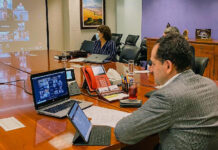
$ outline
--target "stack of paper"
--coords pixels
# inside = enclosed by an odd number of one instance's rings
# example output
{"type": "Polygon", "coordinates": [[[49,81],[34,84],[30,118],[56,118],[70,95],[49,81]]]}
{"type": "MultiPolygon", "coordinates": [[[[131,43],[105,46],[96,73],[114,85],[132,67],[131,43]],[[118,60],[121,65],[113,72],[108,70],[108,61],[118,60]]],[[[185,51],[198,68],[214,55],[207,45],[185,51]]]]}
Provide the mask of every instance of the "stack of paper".
{"type": "Polygon", "coordinates": [[[84,110],[85,113],[88,118],[91,118],[91,123],[94,125],[105,125],[113,127],[115,127],[116,123],[121,119],[124,117],[128,116],[130,113],[119,111],[111,109],[95,106],[93,106],[84,110]]]}

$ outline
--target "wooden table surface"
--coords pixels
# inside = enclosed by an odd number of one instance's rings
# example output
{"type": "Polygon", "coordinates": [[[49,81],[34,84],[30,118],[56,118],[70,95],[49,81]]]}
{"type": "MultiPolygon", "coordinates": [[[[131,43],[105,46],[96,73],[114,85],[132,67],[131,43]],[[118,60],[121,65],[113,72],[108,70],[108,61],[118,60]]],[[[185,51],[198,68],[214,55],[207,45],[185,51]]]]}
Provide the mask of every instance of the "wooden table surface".
{"type": "MultiPolygon", "coordinates": [[[[56,61],[53,57],[56,54],[61,54],[57,51],[51,51],[48,55],[47,51],[32,51],[34,52],[8,53],[8,57],[0,58],[0,83],[8,82],[18,80],[23,80],[12,83],[17,85],[0,84],[0,119],[13,116],[25,125],[26,127],[6,132],[0,127],[0,149],[5,150],[22,149],[20,150],[42,149],[51,150],[60,148],[63,149],[86,149],[90,150],[99,149],[116,149],[125,146],[125,145],[116,140],[113,128],[111,134],[111,146],[74,146],[68,139],[72,140],[75,130],[73,126],[67,118],[62,119],[58,119],[37,114],[34,108],[32,95],[27,94],[23,89],[25,84],[25,90],[31,93],[30,76],[32,74],[65,67],[69,68],[71,67],[75,69],[76,80],[81,88],[83,77],[81,70],[81,66],[85,63],[74,63],[56,61]]],[[[134,77],[136,82],[138,82],[138,99],[142,99],[143,103],[148,99],[143,96],[147,92],[153,90],[154,82],[153,75],[149,73],[143,74],[135,74],[134,77]]],[[[94,105],[107,108],[128,112],[133,112],[137,108],[120,108],[119,101],[109,103],[94,97],[90,97],[85,94],[70,97],[88,101],[94,102],[94,105]]],[[[120,63],[109,63],[104,65],[105,69],[113,68],[122,74],[125,74],[127,69],[127,65],[120,63]]],[[[153,148],[153,144],[158,142],[158,138],[153,136],[152,136],[145,139],[146,147],[153,148]]],[[[136,67],[136,69],[141,69],[143,68],[136,67]]]]}

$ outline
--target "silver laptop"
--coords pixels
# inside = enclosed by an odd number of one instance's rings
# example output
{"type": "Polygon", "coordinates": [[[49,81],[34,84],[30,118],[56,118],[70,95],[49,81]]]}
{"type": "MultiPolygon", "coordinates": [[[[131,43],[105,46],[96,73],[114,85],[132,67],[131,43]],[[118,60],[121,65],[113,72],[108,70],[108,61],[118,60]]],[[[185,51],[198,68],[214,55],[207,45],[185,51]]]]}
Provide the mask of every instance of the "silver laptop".
{"type": "Polygon", "coordinates": [[[69,94],[67,81],[66,76],[66,71],[64,67],[63,69],[59,69],[51,71],[35,74],[31,75],[31,79],[32,89],[34,104],[36,111],[40,114],[42,114],[55,117],[60,118],[66,117],[67,114],[72,105],[73,105],[74,101],[77,101],[82,109],[84,109],[92,105],[94,103],[80,100],[75,100],[69,99],[69,94]]]}
{"type": "Polygon", "coordinates": [[[110,56],[108,55],[94,54],[91,55],[84,60],[84,62],[95,63],[105,63],[106,61],[105,60],[110,56]]]}

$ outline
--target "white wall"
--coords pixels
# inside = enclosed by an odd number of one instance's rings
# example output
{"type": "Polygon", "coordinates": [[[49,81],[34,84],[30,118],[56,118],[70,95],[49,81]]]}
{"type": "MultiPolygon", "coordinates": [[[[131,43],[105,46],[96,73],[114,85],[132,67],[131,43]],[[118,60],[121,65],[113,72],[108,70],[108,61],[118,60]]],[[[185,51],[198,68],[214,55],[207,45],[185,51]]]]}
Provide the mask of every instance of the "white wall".
{"type": "MultiPolygon", "coordinates": [[[[92,36],[96,33],[96,29],[80,29],[80,0],[48,0],[49,16],[50,48],[50,49],[65,50],[78,50],[80,47],[83,40],[91,40],[92,36]]],[[[106,17],[106,24],[110,27],[112,32],[116,32],[116,0],[105,0],[106,14],[105,19],[106,17]]]]}
{"type": "Polygon", "coordinates": [[[137,43],[137,46],[139,46],[141,42],[141,31],[142,13],[142,0],[117,0],[116,3],[116,10],[117,14],[116,18],[117,28],[117,33],[121,33],[123,34],[122,41],[124,42],[128,34],[139,35],[140,35],[140,37],[137,43]]]}
{"type": "Polygon", "coordinates": [[[62,1],[60,0],[48,0],[48,10],[49,28],[49,39],[50,49],[57,50],[63,50],[64,45],[63,40],[64,39],[63,32],[63,20],[62,5],[62,1]]]}
{"type": "MultiPolygon", "coordinates": [[[[70,46],[69,44],[70,49],[74,50],[79,49],[83,40],[91,40],[92,36],[97,32],[96,29],[80,29],[80,0],[69,0],[70,24],[70,46]]],[[[116,23],[115,0],[106,0],[105,6],[106,16],[105,15],[106,21],[106,25],[109,25],[110,29],[111,27],[112,32],[115,32],[116,30],[116,23]]]]}

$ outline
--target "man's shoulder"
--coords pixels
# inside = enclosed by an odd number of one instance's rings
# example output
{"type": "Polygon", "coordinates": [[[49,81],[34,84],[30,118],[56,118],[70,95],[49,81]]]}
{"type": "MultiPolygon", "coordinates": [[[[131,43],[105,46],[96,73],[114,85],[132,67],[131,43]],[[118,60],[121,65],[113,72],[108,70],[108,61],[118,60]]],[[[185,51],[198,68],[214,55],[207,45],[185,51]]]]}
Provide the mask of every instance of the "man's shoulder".
{"type": "Polygon", "coordinates": [[[183,72],[178,76],[178,77],[171,82],[171,83],[164,87],[159,90],[158,91],[159,94],[164,94],[168,96],[173,96],[177,95],[177,96],[181,94],[182,95],[188,91],[188,92],[195,91],[199,88],[203,86],[209,88],[217,88],[215,82],[210,79],[206,77],[204,77],[200,75],[195,74],[192,70],[187,70],[183,72]]]}

